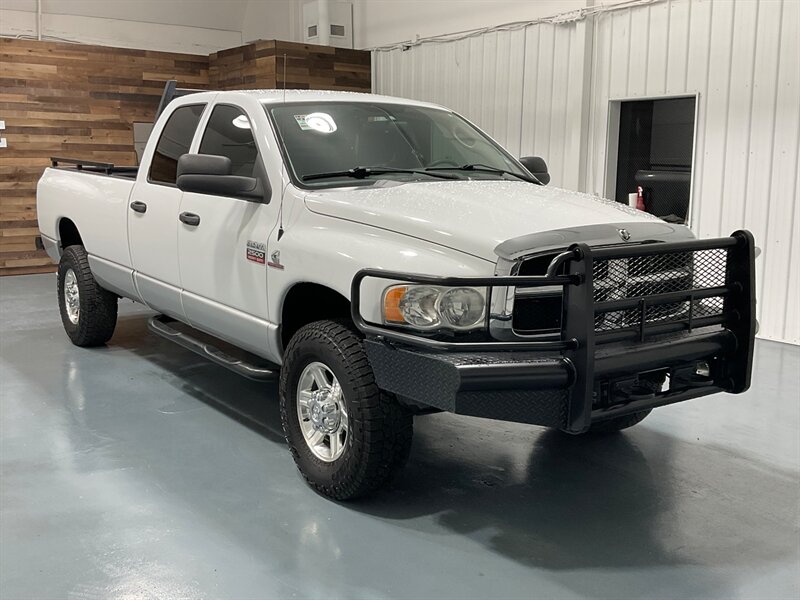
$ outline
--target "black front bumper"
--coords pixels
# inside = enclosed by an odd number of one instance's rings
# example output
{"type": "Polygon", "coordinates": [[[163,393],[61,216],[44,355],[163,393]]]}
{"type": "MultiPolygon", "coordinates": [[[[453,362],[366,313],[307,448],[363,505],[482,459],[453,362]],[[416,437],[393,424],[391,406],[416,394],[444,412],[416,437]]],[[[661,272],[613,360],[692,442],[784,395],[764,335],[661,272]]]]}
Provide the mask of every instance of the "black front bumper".
{"type": "MultiPolygon", "coordinates": [[[[380,387],[412,402],[459,414],[554,427],[575,432],[584,431],[585,425],[575,420],[576,415],[570,411],[571,390],[578,378],[575,365],[563,355],[543,356],[539,353],[511,352],[476,353],[443,353],[394,346],[381,341],[367,340],[367,352],[380,387]]],[[[724,378],[725,362],[736,353],[737,345],[733,334],[726,330],[705,333],[696,333],[632,347],[599,353],[594,360],[595,381],[588,415],[591,422],[640,411],[722,391],[733,391],[732,382],[724,378]],[[631,399],[614,395],[612,388],[619,380],[628,381],[639,373],[663,372],[670,375],[668,389],[646,398],[631,399]],[[707,362],[715,375],[702,382],[687,385],[676,375],[694,369],[698,362],[707,362]]]]}
{"type": "MultiPolygon", "coordinates": [[[[377,271],[361,271],[354,281],[352,298],[358,299],[362,279],[370,277],[444,285],[511,286],[564,285],[564,323],[560,340],[549,342],[521,338],[517,341],[459,344],[428,339],[364,322],[356,299],[352,318],[367,337],[366,347],[379,387],[411,403],[460,414],[555,427],[574,433],[586,431],[593,422],[724,391],[738,394],[749,387],[756,324],[754,314],[754,244],[749,232],[738,232],[728,239],[650,244],[635,248],[594,249],[578,244],[558,260],[567,265],[558,276],[556,264],[543,277],[442,278],[377,271]],[[598,303],[591,276],[597,271],[595,262],[648,257],[672,256],[677,253],[725,251],[722,275],[724,284],[598,303]],[[598,328],[598,315],[620,310],[641,311],[639,324],[608,331],[598,328]],[[645,315],[661,306],[675,306],[676,301],[685,302],[689,310],[672,319],[648,322],[645,315]],[[648,376],[667,383],[660,389],[647,394],[631,394],[631,385],[648,376]],[[694,305],[713,296],[725,304],[717,315],[693,314],[694,305]]],[[[708,267],[697,263],[696,270],[708,267]]]]}

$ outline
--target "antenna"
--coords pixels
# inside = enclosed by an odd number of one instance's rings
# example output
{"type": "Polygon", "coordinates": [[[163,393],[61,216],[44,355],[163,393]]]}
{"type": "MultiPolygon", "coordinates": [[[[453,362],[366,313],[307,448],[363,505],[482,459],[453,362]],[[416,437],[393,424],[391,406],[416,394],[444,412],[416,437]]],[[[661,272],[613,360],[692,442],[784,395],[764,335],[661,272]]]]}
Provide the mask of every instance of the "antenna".
{"type": "MultiPolygon", "coordinates": [[[[283,220],[283,206],[284,194],[282,190],[279,211],[279,227],[277,235],[277,241],[280,241],[284,233],[283,220]]],[[[286,76],[287,54],[283,53],[283,76],[282,80],[283,98],[283,103],[286,104],[286,76]]],[[[282,182],[286,176],[286,170],[285,160],[282,160],[282,182]]]]}
{"type": "Polygon", "coordinates": [[[286,85],[287,63],[287,55],[288,54],[284,53],[283,58],[283,77],[282,81],[283,89],[283,102],[286,103],[286,85]]]}

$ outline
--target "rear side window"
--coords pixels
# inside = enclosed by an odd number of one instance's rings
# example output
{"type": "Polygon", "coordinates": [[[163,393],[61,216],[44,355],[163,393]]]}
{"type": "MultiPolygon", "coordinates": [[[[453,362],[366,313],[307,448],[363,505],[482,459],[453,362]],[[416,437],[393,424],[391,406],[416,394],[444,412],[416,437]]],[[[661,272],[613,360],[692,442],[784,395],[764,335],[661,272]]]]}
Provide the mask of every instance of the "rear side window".
{"type": "Polygon", "coordinates": [[[188,152],[195,132],[205,105],[188,105],[176,109],[170,116],[161,134],[152,159],[149,175],[149,180],[157,183],[176,184],[177,163],[180,156],[188,152]]]}
{"type": "Polygon", "coordinates": [[[198,153],[225,156],[231,159],[232,167],[232,175],[252,177],[258,153],[251,129],[250,122],[245,113],[239,108],[228,105],[219,105],[214,108],[205,130],[198,153]]]}

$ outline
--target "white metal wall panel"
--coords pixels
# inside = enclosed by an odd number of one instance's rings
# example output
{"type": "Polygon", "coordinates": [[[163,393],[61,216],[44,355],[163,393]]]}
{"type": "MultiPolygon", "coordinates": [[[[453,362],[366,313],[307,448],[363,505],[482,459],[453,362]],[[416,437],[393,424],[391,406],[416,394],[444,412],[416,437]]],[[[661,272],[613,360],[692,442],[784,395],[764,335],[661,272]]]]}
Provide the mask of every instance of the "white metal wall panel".
{"type": "Polygon", "coordinates": [[[697,94],[697,117],[690,225],[700,237],[724,236],[741,227],[751,229],[764,253],[757,259],[760,336],[800,344],[800,268],[795,264],[800,256],[800,217],[798,175],[800,168],[800,55],[800,3],[796,0],[666,0],[654,4],[610,11],[578,23],[533,25],[521,30],[489,33],[453,42],[425,44],[408,49],[374,53],[376,92],[438,102],[467,116],[517,155],[537,154],[547,159],[554,185],[598,193],[607,188],[610,102],[616,100],[697,94]]]}
{"type": "Polygon", "coordinates": [[[675,0],[602,14],[595,18],[595,27],[588,173],[584,189],[600,193],[606,189],[609,101],[698,93],[698,98],[691,214],[691,226],[700,237],[724,236],[743,226],[753,231],[763,252],[757,263],[760,336],[800,344],[800,309],[797,261],[800,232],[798,201],[798,145],[800,138],[800,51],[797,33],[800,29],[800,4],[794,0],[770,0],[730,2],[718,0],[675,0]]]}
{"type": "MultiPolygon", "coordinates": [[[[784,338],[797,342],[800,337],[800,297],[798,293],[798,259],[797,246],[800,235],[800,216],[798,178],[800,171],[800,73],[800,36],[800,4],[794,0],[785,0],[782,5],[781,28],[778,34],[781,41],[778,60],[778,85],[774,111],[776,118],[772,151],[772,175],[764,180],[771,184],[764,207],[769,211],[765,246],[768,252],[763,271],[763,296],[766,309],[762,314],[771,331],[783,331],[784,338]],[[778,303],[779,299],[784,301],[783,307],[778,303]]],[[[758,195],[752,201],[760,202],[758,195]]],[[[766,148],[758,150],[768,152],[766,148]]]]}
{"type": "Polygon", "coordinates": [[[374,92],[435,102],[453,109],[474,122],[516,155],[536,154],[548,158],[553,185],[569,185],[574,188],[581,183],[569,163],[578,161],[580,149],[572,140],[573,130],[580,128],[583,88],[579,78],[575,79],[574,74],[582,69],[583,39],[576,39],[575,28],[586,26],[573,24],[560,25],[543,24],[513,31],[495,32],[447,43],[426,44],[408,49],[374,53],[374,92]]]}
{"type": "MultiPolygon", "coordinates": [[[[749,147],[762,149],[766,148],[770,151],[749,152],[744,196],[747,200],[744,206],[744,220],[762,245],[768,234],[768,222],[771,200],[769,185],[772,175],[772,149],[776,124],[776,111],[769,108],[776,105],[778,82],[778,71],[781,39],[777,34],[781,29],[782,10],[760,10],[755,25],[757,32],[757,44],[754,58],[749,132],[750,138],[749,147]]],[[[764,299],[764,259],[759,261],[758,280],[758,298],[764,299]]]]}
{"type": "Polygon", "coordinates": [[[554,186],[567,186],[566,175],[569,170],[567,163],[567,144],[570,128],[579,121],[579,116],[570,112],[575,110],[575,105],[570,103],[571,57],[575,25],[556,25],[542,24],[526,29],[524,71],[521,75],[525,91],[524,102],[520,115],[522,135],[519,155],[538,155],[546,158],[554,186]]]}

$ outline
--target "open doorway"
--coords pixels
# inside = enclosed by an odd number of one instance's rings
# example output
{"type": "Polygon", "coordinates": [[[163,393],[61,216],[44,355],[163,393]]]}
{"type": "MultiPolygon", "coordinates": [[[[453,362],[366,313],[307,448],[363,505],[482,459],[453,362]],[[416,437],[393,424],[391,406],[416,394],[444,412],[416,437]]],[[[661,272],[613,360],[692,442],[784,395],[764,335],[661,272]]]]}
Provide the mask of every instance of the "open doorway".
{"type": "Polygon", "coordinates": [[[617,201],[636,205],[638,192],[638,207],[670,222],[687,223],[689,215],[690,193],[694,145],[696,97],[688,97],[622,101],[612,104],[612,115],[618,119],[618,136],[616,148],[609,148],[616,151],[615,169],[609,169],[609,187],[617,201]]]}

